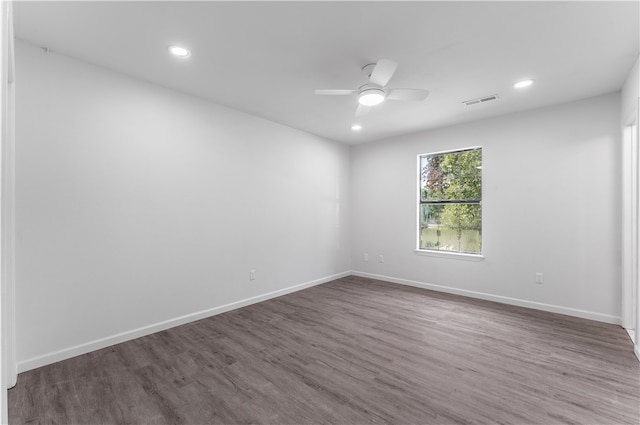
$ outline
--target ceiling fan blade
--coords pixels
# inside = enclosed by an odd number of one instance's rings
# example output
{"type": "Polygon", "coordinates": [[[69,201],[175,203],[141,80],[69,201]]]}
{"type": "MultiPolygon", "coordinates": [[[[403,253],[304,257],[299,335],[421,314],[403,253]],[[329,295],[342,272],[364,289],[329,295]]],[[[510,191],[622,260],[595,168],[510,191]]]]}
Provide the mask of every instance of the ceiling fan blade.
{"type": "Polygon", "coordinates": [[[317,89],[316,91],[315,89],[315,94],[320,95],[348,95],[357,94],[357,90],[337,89],[317,89]]]}
{"type": "Polygon", "coordinates": [[[380,59],[376,64],[371,74],[369,81],[377,86],[384,87],[392,77],[397,67],[397,63],[390,60],[380,59]]]}
{"type": "Polygon", "coordinates": [[[391,89],[388,90],[385,98],[390,100],[413,101],[422,101],[426,99],[429,93],[429,90],[415,89],[391,89]]]}
{"type": "Polygon", "coordinates": [[[359,104],[356,110],[355,116],[358,117],[364,116],[365,115],[369,113],[372,107],[360,104],[359,104]]]}

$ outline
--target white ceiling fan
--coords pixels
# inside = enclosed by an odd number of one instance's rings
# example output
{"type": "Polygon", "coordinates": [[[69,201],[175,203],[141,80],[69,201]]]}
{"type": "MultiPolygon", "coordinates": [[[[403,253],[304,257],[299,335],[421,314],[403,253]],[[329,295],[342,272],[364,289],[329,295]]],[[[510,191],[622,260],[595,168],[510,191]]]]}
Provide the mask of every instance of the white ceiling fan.
{"type": "Polygon", "coordinates": [[[372,63],[364,66],[362,70],[368,77],[369,81],[355,90],[341,89],[321,89],[315,90],[315,94],[322,95],[358,95],[359,104],[356,110],[356,116],[361,116],[366,114],[370,111],[372,107],[386,100],[415,101],[422,101],[426,99],[429,93],[428,90],[419,89],[397,88],[385,88],[397,68],[397,63],[386,59],[381,59],[376,63],[372,63]]]}

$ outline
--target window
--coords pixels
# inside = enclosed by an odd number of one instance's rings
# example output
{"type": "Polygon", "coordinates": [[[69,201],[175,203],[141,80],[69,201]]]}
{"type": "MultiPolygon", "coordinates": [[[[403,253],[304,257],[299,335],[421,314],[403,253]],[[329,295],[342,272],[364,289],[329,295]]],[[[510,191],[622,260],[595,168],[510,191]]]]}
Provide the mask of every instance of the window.
{"type": "Polygon", "coordinates": [[[418,249],[423,250],[475,254],[481,254],[482,242],[482,149],[477,147],[460,150],[419,155],[419,224],[418,249]]]}

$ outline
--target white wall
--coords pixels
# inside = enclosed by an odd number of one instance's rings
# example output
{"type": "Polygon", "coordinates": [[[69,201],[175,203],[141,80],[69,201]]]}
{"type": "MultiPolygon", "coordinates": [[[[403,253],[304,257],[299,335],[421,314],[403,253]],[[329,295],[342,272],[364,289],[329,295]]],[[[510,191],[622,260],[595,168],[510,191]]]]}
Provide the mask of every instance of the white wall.
{"type": "Polygon", "coordinates": [[[352,267],[358,274],[388,278],[393,281],[427,287],[616,323],[620,321],[620,243],[621,199],[619,184],[620,152],[620,94],[615,93],[573,103],[490,119],[354,147],[352,151],[352,229],[352,267]],[[483,252],[485,259],[479,262],[420,256],[415,253],[417,175],[416,154],[468,147],[483,146],[483,252]],[[544,284],[534,284],[535,272],[544,272],[544,284]],[[379,254],[384,254],[384,264],[376,261],[379,254]],[[370,261],[363,262],[363,253],[369,253],[370,261]]]}
{"type": "Polygon", "coordinates": [[[17,213],[17,360],[21,371],[218,311],[285,291],[294,286],[317,283],[350,270],[348,191],[349,150],[346,146],[118,74],[19,42],[17,46],[17,213]],[[249,269],[256,269],[256,281],[249,282],[249,269]]]}
{"type": "Polygon", "coordinates": [[[621,117],[623,125],[626,125],[634,121],[637,117],[638,100],[640,95],[640,57],[636,59],[635,64],[631,70],[621,90],[621,117]]]}

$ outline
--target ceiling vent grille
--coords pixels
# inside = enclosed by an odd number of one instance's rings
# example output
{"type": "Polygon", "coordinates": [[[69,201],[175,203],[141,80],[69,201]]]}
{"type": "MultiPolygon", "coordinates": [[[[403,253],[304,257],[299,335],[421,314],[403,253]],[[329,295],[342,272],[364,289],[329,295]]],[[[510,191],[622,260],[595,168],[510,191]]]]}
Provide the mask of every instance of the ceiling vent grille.
{"type": "Polygon", "coordinates": [[[496,94],[488,96],[486,96],[461,102],[467,106],[469,106],[487,102],[499,99],[499,96],[496,94]]]}

